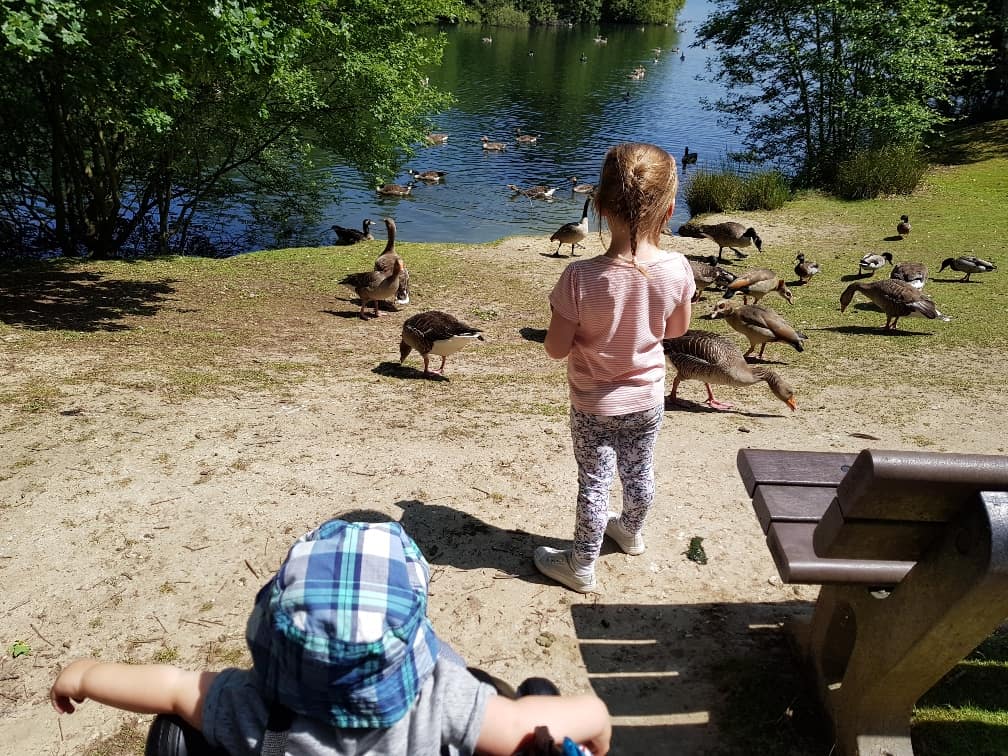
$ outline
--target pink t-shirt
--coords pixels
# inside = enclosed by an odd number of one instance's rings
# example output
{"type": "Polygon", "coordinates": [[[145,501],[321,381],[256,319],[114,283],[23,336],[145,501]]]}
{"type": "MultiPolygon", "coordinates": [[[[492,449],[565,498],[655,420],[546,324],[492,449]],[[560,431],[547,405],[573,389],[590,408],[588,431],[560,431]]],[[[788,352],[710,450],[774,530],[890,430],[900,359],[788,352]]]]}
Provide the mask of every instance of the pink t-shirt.
{"type": "Polygon", "coordinates": [[[550,303],[556,313],[577,325],[567,367],[571,402],[575,409],[590,414],[613,416],[650,409],[664,401],[665,360],[661,342],[667,320],[676,309],[693,297],[695,286],[692,272],[684,256],[678,253],[667,253],[658,259],[641,265],[650,274],[648,278],[627,262],[602,255],[572,263],[565,269],[550,296],[550,303]]]}

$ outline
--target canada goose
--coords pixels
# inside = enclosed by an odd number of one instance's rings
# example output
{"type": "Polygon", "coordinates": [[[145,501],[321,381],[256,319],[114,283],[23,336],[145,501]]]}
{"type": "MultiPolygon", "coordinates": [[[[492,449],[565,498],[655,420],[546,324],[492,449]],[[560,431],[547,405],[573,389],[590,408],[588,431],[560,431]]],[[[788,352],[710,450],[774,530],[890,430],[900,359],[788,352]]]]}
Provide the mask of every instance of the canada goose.
{"type": "Polygon", "coordinates": [[[588,219],[590,203],[592,199],[590,195],[585,201],[581,218],[578,223],[568,223],[563,225],[550,237],[550,241],[559,241],[558,246],[552,256],[559,257],[559,250],[565,244],[571,244],[571,256],[575,256],[574,248],[588,235],[588,219]]]}
{"type": "Polygon", "coordinates": [[[501,142],[490,141],[488,136],[482,136],[481,139],[483,151],[499,151],[501,152],[506,151],[506,145],[501,142]]]}
{"type": "Polygon", "coordinates": [[[527,134],[523,133],[521,128],[515,128],[515,138],[518,143],[525,144],[532,144],[537,142],[539,138],[539,135],[527,134]]]}
{"type": "Polygon", "coordinates": [[[886,314],[886,321],[883,330],[895,331],[898,319],[905,316],[916,316],[947,321],[952,320],[937,310],[933,302],[928,296],[904,282],[892,279],[883,279],[871,282],[856,282],[849,285],[840,295],[840,311],[844,312],[856,293],[860,293],[869,299],[886,314]]]}
{"type": "Polygon", "coordinates": [[[676,396],[679,383],[683,380],[699,380],[704,382],[708,396],[706,404],[717,410],[730,409],[732,404],[715,400],[710,384],[746,386],[765,380],[771,391],[793,411],[797,408],[793,389],[779,374],[767,367],[748,364],[737,346],[729,339],[709,331],[689,330],[681,337],[663,340],[663,348],[667,359],[677,371],[669,397],[673,404],[683,404],[676,396]]]}
{"type": "Polygon", "coordinates": [[[685,55],[683,52],[680,56],[680,61],[685,61],[685,55]]]}
{"type": "Polygon", "coordinates": [[[911,230],[911,225],[908,216],[904,214],[900,218],[900,222],[896,225],[897,233],[900,237],[904,237],[910,234],[911,230]]]}
{"type": "Polygon", "coordinates": [[[588,61],[588,57],[583,51],[580,55],[580,63],[584,63],[588,61]]]}
{"type": "Polygon", "coordinates": [[[762,251],[762,241],[754,229],[732,221],[713,224],[696,225],[689,223],[680,226],[678,233],[682,236],[712,239],[719,247],[717,260],[722,263],[722,252],[725,247],[732,249],[738,259],[743,259],[749,255],[740,251],[739,247],[747,247],[752,243],[758,251],[762,251]]]}
{"type": "Polygon", "coordinates": [[[590,183],[578,183],[578,180],[576,176],[572,176],[570,179],[572,183],[572,191],[576,193],[589,193],[594,192],[595,185],[590,183]]]}
{"type": "Polygon", "coordinates": [[[971,274],[976,273],[992,272],[997,269],[995,263],[972,256],[960,256],[956,258],[946,258],[941,264],[940,271],[942,271],[947,267],[958,272],[964,272],[965,276],[959,282],[969,282],[971,274]]]}
{"type": "Polygon", "coordinates": [[[439,183],[447,175],[446,171],[429,170],[421,172],[410,169],[407,171],[414,179],[429,183],[439,183]]]}
{"type": "Polygon", "coordinates": [[[508,184],[506,187],[516,194],[520,194],[531,199],[551,199],[556,190],[556,187],[547,187],[543,185],[538,185],[526,188],[519,187],[513,184],[508,184]]]}
{"type": "Polygon", "coordinates": [[[810,281],[812,277],[820,272],[820,266],[817,262],[806,261],[805,257],[803,253],[799,253],[796,257],[796,264],[794,270],[801,284],[806,284],[810,281]]]}
{"type": "Polygon", "coordinates": [[[493,41],[492,36],[487,36],[481,38],[482,43],[487,44],[492,44],[493,41]]]}
{"type": "Polygon", "coordinates": [[[627,77],[634,80],[640,80],[646,77],[646,70],[642,67],[638,65],[627,77]]]}
{"type": "Polygon", "coordinates": [[[443,144],[447,142],[449,137],[448,133],[429,133],[426,138],[429,144],[443,144]]]}
{"type": "Polygon", "coordinates": [[[391,274],[396,260],[402,261],[402,269],[395,295],[395,305],[400,306],[409,304],[410,300],[409,291],[409,283],[410,275],[405,263],[395,250],[395,245],[397,229],[395,222],[392,218],[384,218],[387,235],[387,243],[382,253],[376,260],[374,270],[387,275],[391,274]]]}
{"type": "Polygon", "coordinates": [[[375,318],[380,317],[378,302],[389,298],[396,294],[404,264],[401,259],[394,260],[391,275],[377,270],[350,274],[341,279],[340,283],[349,286],[354,289],[361,301],[360,318],[365,319],[365,309],[368,303],[373,303],[375,318]]]}
{"type": "Polygon", "coordinates": [[[336,233],[340,244],[349,245],[362,241],[369,241],[375,239],[370,232],[372,221],[366,217],[362,223],[362,230],[360,230],[334,225],[330,228],[336,233]]]}
{"type": "Polygon", "coordinates": [[[893,260],[892,254],[888,252],[877,254],[870,253],[863,256],[859,262],[859,274],[863,274],[867,271],[868,276],[872,274],[877,270],[887,264],[892,264],[893,260]]]}
{"type": "Polygon", "coordinates": [[[894,265],[889,278],[907,283],[916,289],[922,289],[926,282],[928,274],[928,269],[925,264],[918,262],[905,262],[894,265]]]}
{"type": "Polygon", "coordinates": [[[407,184],[403,185],[391,183],[380,186],[377,191],[380,195],[387,196],[409,196],[416,181],[411,181],[407,184]]]}
{"type": "Polygon", "coordinates": [[[789,324],[785,318],[771,308],[759,305],[740,305],[734,301],[722,300],[716,304],[714,310],[709,314],[710,319],[724,319],[731,327],[749,340],[750,348],[743,356],[748,357],[759,346],[759,359],[763,359],[763,353],[767,343],[780,342],[790,344],[798,353],[803,351],[802,341],[808,338],[789,324]]]}
{"type": "Polygon", "coordinates": [[[786,300],[789,304],[793,304],[793,296],[783,280],[773,270],[761,268],[747,271],[737,276],[726,288],[724,298],[729,299],[737,293],[743,293],[743,303],[748,305],[748,298],[752,297],[755,304],[768,293],[775,291],[786,300]]]}
{"type": "Polygon", "coordinates": [[[434,310],[417,314],[410,317],[403,324],[400,347],[400,365],[414,348],[423,358],[425,375],[429,374],[429,355],[434,354],[442,357],[440,368],[434,372],[443,374],[446,358],[474,340],[484,340],[481,330],[467,325],[448,313],[434,310]]]}
{"type": "Polygon", "coordinates": [[[659,56],[662,52],[662,48],[661,47],[657,47],[652,49],[652,51],[655,56],[659,56]]]}
{"type": "Polygon", "coordinates": [[[596,44],[607,44],[607,37],[597,36],[593,39],[596,44]]]}
{"type": "Polygon", "coordinates": [[[694,152],[690,152],[688,146],[686,146],[684,152],[681,162],[684,167],[690,164],[696,164],[698,157],[698,153],[694,152]]]}
{"type": "Polygon", "coordinates": [[[726,286],[735,279],[735,275],[717,264],[715,256],[711,255],[707,261],[688,260],[693,273],[696,290],[692,301],[697,302],[706,288],[712,285],[721,286],[726,286]]]}

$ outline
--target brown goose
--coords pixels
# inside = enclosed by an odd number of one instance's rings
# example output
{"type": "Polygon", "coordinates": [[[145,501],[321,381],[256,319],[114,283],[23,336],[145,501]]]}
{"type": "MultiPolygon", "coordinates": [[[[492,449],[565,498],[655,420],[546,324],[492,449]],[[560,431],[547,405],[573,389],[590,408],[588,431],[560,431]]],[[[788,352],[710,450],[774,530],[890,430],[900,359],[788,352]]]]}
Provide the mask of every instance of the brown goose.
{"type": "Polygon", "coordinates": [[[369,230],[372,224],[371,219],[365,218],[363,221],[361,230],[334,225],[331,228],[336,234],[340,244],[349,245],[357,243],[361,241],[369,241],[375,239],[369,230]]]}
{"type": "Polygon", "coordinates": [[[711,255],[706,261],[688,260],[693,273],[696,291],[692,301],[697,303],[705,289],[713,285],[723,287],[728,285],[735,279],[735,275],[726,269],[717,265],[715,256],[711,255]]]}
{"type": "Polygon", "coordinates": [[[762,359],[766,343],[779,342],[790,344],[798,353],[803,351],[802,341],[808,337],[793,328],[781,315],[772,309],[761,305],[740,305],[736,302],[721,299],[710,314],[710,319],[724,319],[736,331],[742,334],[749,340],[750,346],[742,357],[747,357],[754,352],[758,344],[760,350],[758,357],[762,359]]]}
{"type": "Polygon", "coordinates": [[[859,262],[859,274],[864,274],[866,271],[868,275],[872,275],[875,271],[887,264],[893,264],[893,255],[887,251],[881,254],[874,254],[870,253],[863,256],[859,262]]]}
{"type": "Polygon", "coordinates": [[[506,145],[502,142],[490,141],[488,136],[481,136],[482,147],[484,151],[499,151],[501,152],[506,151],[506,145]]]}
{"type": "Polygon", "coordinates": [[[428,183],[440,183],[448,173],[444,171],[430,170],[419,172],[409,168],[408,172],[415,180],[419,180],[428,183]]]}
{"type": "Polygon", "coordinates": [[[588,235],[588,218],[591,199],[590,195],[584,203],[582,217],[578,223],[568,223],[563,225],[550,237],[550,241],[558,241],[558,246],[552,256],[559,257],[559,250],[565,244],[571,244],[571,256],[575,256],[574,248],[588,235]]]}
{"type": "Polygon", "coordinates": [[[970,276],[974,273],[991,272],[997,269],[995,263],[972,256],[960,256],[956,258],[946,258],[942,263],[939,271],[942,271],[947,267],[959,272],[964,272],[965,276],[959,282],[970,282],[970,276]]]}
{"type": "Polygon", "coordinates": [[[786,300],[789,304],[793,303],[793,296],[783,280],[773,270],[760,268],[749,270],[735,278],[732,282],[727,285],[724,297],[730,298],[740,291],[743,295],[743,302],[748,305],[748,298],[752,297],[755,304],[768,293],[775,291],[786,300]]]}
{"type": "Polygon", "coordinates": [[[516,142],[523,144],[533,144],[537,142],[539,138],[539,135],[525,134],[520,127],[516,127],[515,132],[515,136],[516,142]]]}
{"type": "Polygon", "coordinates": [[[952,320],[938,311],[933,302],[928,296],[904,282],[892,279],[883,279],[872,282],[856,282],[849,285],[840,296],[840,311],[844,312],[856,293],[860,293],[869,299],[887,315],[884,330],[895,330],[899,317],[916,316],[947,321],[952,320]]]}
{"type": "Polygon", "coordinates": [[[395,296],[404,267],[402,259],[394,259],[391,275],[377,270],[350,274],[341,279],[340,283],[352,287],[361,301],[361,308],[359,315],[360,319],[365,319],[365,309],[368,303],[373,303],[374,313],[375,318],[380,316],[378,302],[395,296]]]}
{"type": "Polygon", "coordinates": [[[891,279],[905,282],[917,289],[922,289],[926,282],[928,274],[928,269],[925,264],[917,262],[906,262],[894,265],[893,269],[890,274],[891,279]]]}
{"type": "Polygon", "coordinates": [[[544,185],[537,185],[525,188],[512,184],[508,184],[507,188],[516,194],[520,194],[530,199],[551,199],[553,195],[556,191],[556,187],[548,187],[544,185]]]}
{"type": "Polygon", "coordinates": [[[380,186],[377,190],[378,194],[385,196],[409,196],[416,181],[411,181],[405,185],[390,183],[380,186]]]}
{"type": "Polygon", "coordinates": [[[820,267],[818,263],[806,260],[804,253],[799,253],[796,257],[796,263],[794,271],[798,278],[800,284],[808,284],[812,277],[820,272],[820,267]]]}
{"type": "Polygon", "coordinates": [[[896,226],[897,233],[900,237],[904,237],[910,234],[911,230],[911,225],[908,216],[904,214],[900,216],[900,221],[896,226]]]}
{"type": "Polygon", "coordinates": [[[438,133],[429,133],[426,138],[427,142],[431,144],[443,144],[447,142],[449,137],[448,133],[438,133]]]}
{"type": "Polygon", "coordinates": [[[410,275],[405,263],[395,250],[395,245],[397,228],[395,222],[392,218],[385,218],[384,222],[386,227],[388,240],[385,248],[375,263],[374,270],[391,276],[396,260],[402,261],[402,269],[395,295],[395,303],[399,306],[409,304],[410,300],[409,293],[409,281],[410,275]]]}
{"type": "Polygon", "coordinates": [[[697,225],[690,223],[680,226],[678,233],[682,236],[712,239],[719,247],[717,262],[722,262],[722,252],[725,247],[732,249],[738,259],[748,257],[746,253],[741,252],[739,248],[754,245],[758,251],[762,251],[762,240],[754,229],[732,221],[722,223],[697,225]]]}
{"type": "Polygon", "coordinates": [[[423,358],[425,375],[429,375],[429,355],[434,354],[442,357],[440,369],[432,372],[443,373],[446,358],[474,340],[484,340],[481,330],[467,325],[448,313],[434,310],[413,315],[404,322],[402,331],[400,347],[400,365],[414,348],[423,358]]]}
{"type": "Polygon", "coordinates": [[[732,404],[714,399],[710,384],[746,386],[765,380],[773,393],[793,411],[797,407],[793,389],[779,374],[767,367],[748,364],[737,346],[729,339],[708,331],[690,330],[678,338],[662,340],[666,357],[677,371],[671,390],[670,399],[674,404],[683,404],[676,396],[679,383],[683,380],[699,380],[704,382],[708,396],[706,403],[714,409],[730,409],[732,404]]]}

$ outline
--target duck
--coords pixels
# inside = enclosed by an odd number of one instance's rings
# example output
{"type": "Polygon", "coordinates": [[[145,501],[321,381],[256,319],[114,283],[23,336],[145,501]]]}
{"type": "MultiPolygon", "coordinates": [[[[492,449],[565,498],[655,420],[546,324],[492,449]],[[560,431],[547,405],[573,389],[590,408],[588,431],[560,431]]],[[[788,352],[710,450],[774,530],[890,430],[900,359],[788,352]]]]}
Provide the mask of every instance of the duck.
{"type": "Polygon", "coordinates": [[[429,170],[421,172],[410,169],[407,171],[414,179],[428,183],[440,183],[448,173],[445,171],[429,170]]]}
{"type": "Polygon", "coordinates": [[[900,220],[896,227],[897,233],[901,238],[910,234],[911,230],[911,225],[908,216],[905,214],[900,216],[900,220]]]}
{"type": "Polygon", "coordinates": [[[883,330],[895,331],[900,317],[916,316],[931,319],[939,319],[947,322],[952,319],[938,311],[933,301],[924,293],[904,282],[892,279],[884,279],[871,282],[853,282],[840,295],[840,311],[843,313],[852,300],[855,294],[859,293],[866,297],[885,313],[886,321],[883,330]]]}
{"type": "Polygon", "coordinates": [[[590,195],[584,203],[582,215],[580,220],[577,224],[572,222],[563,225],[550,237],[550,241],[558,241],[558,246],[552,256],[560,258],[559,251],[564,244],[571,244],[571,256],[575,256],[575,246],[579,244],[588,234],[588,218],[591,199],[590,195]]]}
{"type": "Polygon", "coordinates": [[[596,36],[593,41],[597,44],[607,44],[607,37],[600,36],[596,36]]]}
{"type": "Polygon", "coordinates": [[[737,293],[743,293],[743,304],[748,304],[749,297],[753,297],[753,304],[757,303],[762,297],[771,292],[776,292],[786,300],[789,304],[793,304],[793,294],[782,279],[771,269],[760,268],[750,270],[737,276],[726,288],[724,298],[729,300],[737,293]]]}
{"type": "Polygon", "coordinates": [[[758,358],[762,359],[766,343],[787,343],[799,352],[804,351],[802,343],[808,337],[794,328],[784,317],[771,308],[759,305],[739,305],[736,301],[720,300],[708,317],[712,319],[724,319],[731,327],[749,340],[750,346],[742,357],[747,358],[759,346],[758,358]]]}
{"type": "Polygon", "coordinates": [[[907,283],[916,289],[923,289],[927,279],[928,273],[928,269],[925,264],[918,262],[902,262],[904,263],[895,264],[890,274],[890,279],[901,281],[907,283]]]}
{"type": "Polygon", "coordinates": [[[977,273],[994,272],[997,268],[994,263],[974,256],[965,255],[954,258],[946,258],[941,264],[940,271],[944,270],[948,267],[955,271],[965,273],[964,278],[958,280],[961,282],[969,282],[972,274],[977,273]]]}
{"type": "Polygon", "coordinates": [[[375,270],[365,272],[348,274],[339,283],[353,288],[361,301],[360,318],[366,319],[365,311],[368,304],[373,304],[375,318],[380,317],[378,302],[388,299],[396,294],[404,265],[401,258],[393,261],[391,273],[375,270]]]}
{"type": "Polygon", "coordinates": [[[427,142],[431,144],[443,144],[447,142],[449,137],[448,133],[429,133],[426,138],[427,142]]]}
{"type": "Polygon", "coordinates": [[[537,142],[539,138],[539,135],[527,134],[523,133],[521,127],[515,129],[515,138],[517,143],[524,144],[533,144],[537,142]]]}
{"type": "Polygon", "coordinates": [[[595,185],[591,183],[578,183],[578,177],[573,176],[569,178],[572,183],[572,191],[576,193],[592,193],[595,189],[595,185]]]}
{"type": "Polygon", "coordinates": [[[547,187],[543,185],[538,185],[526,188],[519,187],[513,184],[508,184],[506,187],[516,194],[520,194],[531,199],[550,199],[556,191],[556,187],[547,187]]]}
{"type": "Polygon", "coordinates": [[[696,164],[698,157],[698,153],[694,152],[690,152],[688,146],[686,146],[684,152],[681,162],[684,167],[690,164],[696,164]]]}
{"type": "Polygon", "coordinates": [[[803,253],[798,253],[796,257],[796,263],[794,270],[800,284],[805,284],[809,283],[812,277],[820,272],[820,268],[819,264],[815,262],[807,261],[803,253]]]}
{"type": "Polygon", "coordinates": [[[483,151],[497,151],[501,152],[506,151],[506,145],[502,142],[490,141],[488,136],[482,136],[481,139],[483,151]]]}
{"type": "Polygon", "coordinates": [[[754,245],[758,251],[762,251],[762,241],[755,229],[733,221],[728,221],[715,224],[703,224],[699,225],[688,223],[680,226],[678,233],[682,236],[688,236],[696,238],[709,238],[719,245],[717,260],[723,263],[722,256],[723,250],[726,246],[735,252],[737,259],[743,259],[749,255],[743,252],[738,248],[754,245]]]}
{"type": "Polygon", "coordinates": [[[395,304],[399,307],[410,303],[409,286],[410,275],[405,263],[395,250],[397,228],[395,222],[392,218],[383,218],[386,227],[387,237],[387,242],[383,251],[376,260],[374,270],[388,275],[392,272],[396,260],[402,261],[402,269],[395,295],[395,304]]]}
{"type": "Polygon", "coordinates": [[[409,196],[416,181],[411,181],[405,185],[390,183],[380,186],[377,190],[378,194],[385,196],[409,196]]]}
{"type": "Polygon", "coordinates": [[[429,375],[429,354],[442,356],[440,368],[432,372],[443,374],[447,357],[452,355],[474,340],[485,341],[482,331],[466,324],[450,314],[440,311],[432,310],[411,316],[403,323],[400,346],[400,365],[414,348],[422,357],[424,364],[424,375],[429,375]]]}
{"type": "Polygon", "coordinates": [[[726,269],[718,265],[715,257],[711,255],[706,261],[688,260],[693,273],[696,291],[691,302],[698,302],[704,290],[712,285],[719,286],[726,286],[735,279],[735,275],[726,269]]]}
{"type": "Polygon", "coordinates": [[[866,270],[868,275],[872,275],[877,270],[887,264],[892,264],[893,260],[893,255],[887,251],[881,254],[870,253],[863,256],[859,262],[859,274],[865,274],[866,270]]]}
{"type": "Polygon", "coordinates": [[[794,390],[788,382],[775,371],[767,367],[747,363],[742,353],[732,340],[709,331],[691,329],[680,337],[662,340],[663,349],[668,361],[676,370],[669,398],[672,404],[685,404],[677,398],[678,385],[684,380],[699,380],[704,382],[708,396],[706,404],[714,409],[721,410],[731,409],[733,404],[715,400],[710,384],[738,386],[746,386],[765,381],[773,393],[793,411],[797,408],[794,390]]]}
{"type": "Polygon", "coordinates": [[[335,225],[330,228],[336,233],[339,243],[345,245],[349,245],[357,243],[361,241],[369,241],[375,239],[370,232],[370,228],[373,223],[371,219],[365,218],[362,223],[362,230],[335,225]]]}

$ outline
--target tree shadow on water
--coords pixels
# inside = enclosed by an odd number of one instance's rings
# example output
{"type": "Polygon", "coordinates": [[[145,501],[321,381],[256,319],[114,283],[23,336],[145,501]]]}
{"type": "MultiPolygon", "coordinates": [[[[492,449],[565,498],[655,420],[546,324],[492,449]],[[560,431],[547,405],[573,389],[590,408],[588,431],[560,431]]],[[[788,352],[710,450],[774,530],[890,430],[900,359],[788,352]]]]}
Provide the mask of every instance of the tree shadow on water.
{"type": "Polygon", "coordinates": [[[75,269],[40,268],[25,270],[0,270],[0,321],[12,326],[35,330],[63,330],[89,332],[129,330],[131,326],[122,320],[127,317],[150,317],[158,313],[171,294],[175,293],[175,280],[137,281],[112,278],[100,272],[75,269]]]}

